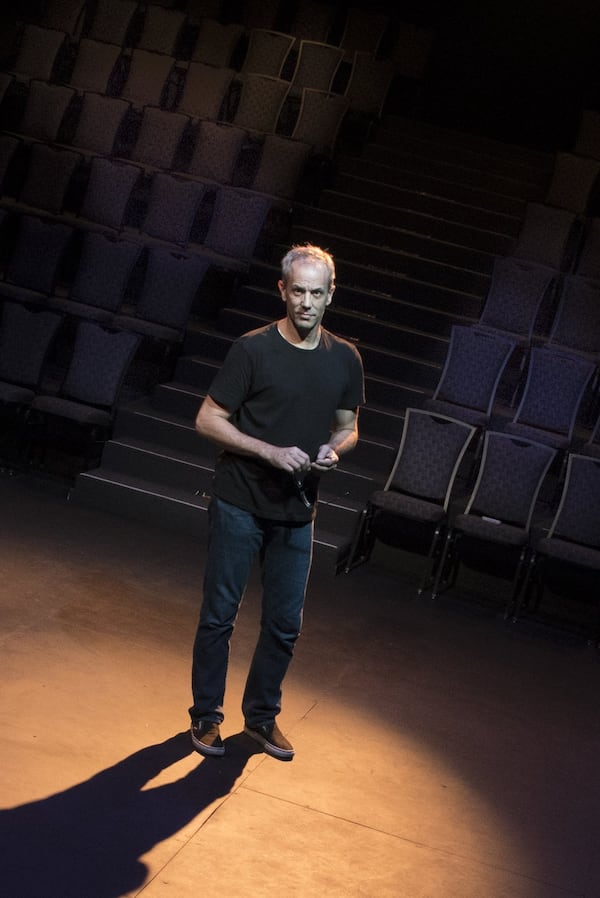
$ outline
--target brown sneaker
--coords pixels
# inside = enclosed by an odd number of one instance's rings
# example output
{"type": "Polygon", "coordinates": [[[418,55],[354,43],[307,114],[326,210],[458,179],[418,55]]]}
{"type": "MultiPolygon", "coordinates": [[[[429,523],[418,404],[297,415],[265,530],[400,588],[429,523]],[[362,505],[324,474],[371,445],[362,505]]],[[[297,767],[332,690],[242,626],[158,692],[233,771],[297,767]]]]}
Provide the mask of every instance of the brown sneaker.
{"type": "Polygon", "coordinates": [[[292,760],[295,752],[292,746],[279,729],[276,723],[252,727],[244,726],[244,732],[253,739],[261,744],[266,754],[280,760],[287,761],[292,760]]]}
{"type": "Polygon", "coordinates": [[[223,756],[225,752],[225,747],[220,737],[219,726],[216,722],[204,720],[192,721],[190,733],[193,746],[199,753],[205,756],[223,756]]]}

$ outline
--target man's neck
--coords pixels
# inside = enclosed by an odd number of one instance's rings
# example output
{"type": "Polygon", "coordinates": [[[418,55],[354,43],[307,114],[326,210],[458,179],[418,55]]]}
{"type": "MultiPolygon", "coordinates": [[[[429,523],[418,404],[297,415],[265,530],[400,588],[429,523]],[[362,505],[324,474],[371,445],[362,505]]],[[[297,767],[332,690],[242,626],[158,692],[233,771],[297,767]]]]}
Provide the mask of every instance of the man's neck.
{"type": "Polygon", "coordinates": [[[290,322],[288,318],[284,318],[277,322],[277,328],[281,336],[288,342],[298,348],[306,350],[311,350],[316,348],[320,341],[321,331],[321,327],[319,326],[305,335],[300,334],[290,322]]]}

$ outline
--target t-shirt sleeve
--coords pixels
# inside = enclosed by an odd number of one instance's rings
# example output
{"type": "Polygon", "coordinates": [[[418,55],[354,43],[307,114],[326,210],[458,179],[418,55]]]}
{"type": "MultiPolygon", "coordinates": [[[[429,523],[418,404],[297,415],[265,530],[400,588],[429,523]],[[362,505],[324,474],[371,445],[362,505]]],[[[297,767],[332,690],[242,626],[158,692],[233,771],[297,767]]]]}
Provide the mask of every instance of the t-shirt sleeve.
{"type": "Polygon", "coordinates": [[[238,410],[247,396],[251,385],[252,373],[251,359],[242,341],[237,341],[230,348],[222,365],[209,387],[208,394],[212,399],[232,413],[238,410]]]}
{"type": "Polygon", "coordinates": [[[349,375],[347,387],[342,398],[339,408],[344,409],[355,409],[364,404],[365,400],[364,375],[362,360],[360,355],[356,349],[351,344],[348,348],[350,353],[349,365],[350,375],[349,375]]]}

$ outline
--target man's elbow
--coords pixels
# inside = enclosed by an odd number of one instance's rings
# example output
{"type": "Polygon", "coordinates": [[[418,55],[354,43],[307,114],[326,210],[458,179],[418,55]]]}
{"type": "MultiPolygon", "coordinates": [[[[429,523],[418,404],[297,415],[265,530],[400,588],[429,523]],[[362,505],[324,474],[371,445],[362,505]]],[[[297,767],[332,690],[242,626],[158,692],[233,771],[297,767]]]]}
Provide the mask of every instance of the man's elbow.
{"type": "Polygon", "coordinates": [[[197,434],[204,437],[209,436],[209,417],[206,412],[206,408],[203,404],[197,413],[195,421],[195,429],[197,434]]]}

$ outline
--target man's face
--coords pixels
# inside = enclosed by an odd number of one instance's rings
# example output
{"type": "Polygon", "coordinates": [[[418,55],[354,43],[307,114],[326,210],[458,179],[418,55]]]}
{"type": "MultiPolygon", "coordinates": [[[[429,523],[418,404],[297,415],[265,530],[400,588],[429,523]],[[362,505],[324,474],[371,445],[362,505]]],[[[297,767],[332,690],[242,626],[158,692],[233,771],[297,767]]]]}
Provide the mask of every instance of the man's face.
{"type": "Polygon", "coordinates": [[[299,335],[304,338],[319,328],[326,308],[331,303],[333,291],[329,286],[329,275],[327,267],[321,261],[298,260],[292,264],[289,278],[285,284],[280,280],[278,284],[282,298],[286,305],[287,316],[299,335]]]}

